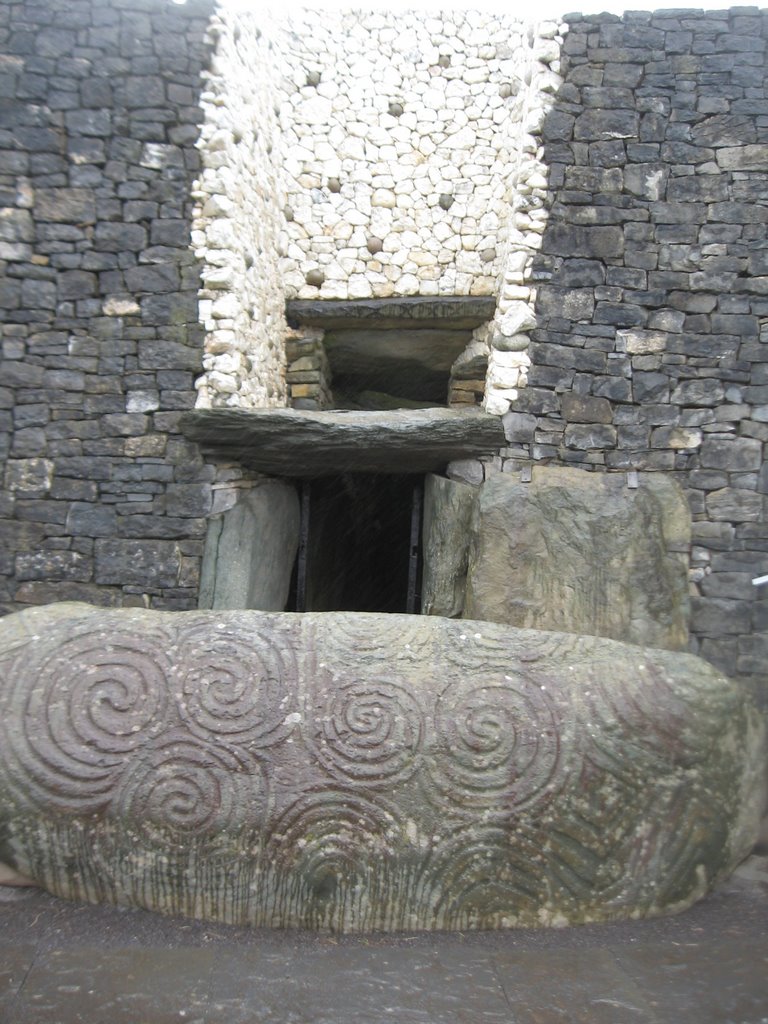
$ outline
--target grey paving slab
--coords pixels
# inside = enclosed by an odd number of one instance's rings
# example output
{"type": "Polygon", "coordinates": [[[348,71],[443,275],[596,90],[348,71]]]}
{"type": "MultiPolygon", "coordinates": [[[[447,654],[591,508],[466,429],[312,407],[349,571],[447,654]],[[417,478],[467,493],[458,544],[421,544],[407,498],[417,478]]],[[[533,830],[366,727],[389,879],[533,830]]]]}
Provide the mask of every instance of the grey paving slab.
{"type": "Polygon", "coordinates": [[[617,964],[615,956],[609,951],[596,949],[556,951],[514,951],[494,954],[493,960],[511,1006],[513,1019],[520,1024],[637,1024],[659,1024],[659,1019],[638,985],[617,964]]]}
{"type": "Polygon", "coordinates": [[[0,947],[0,1022],[11,1013],[18,992],[32,966],[35,955],[35,945],[24,945],[17,947],[0,947]]]}
{"type": "Polygon", "coordinates": [[[460,950],[399,948],[374,943],[364,946],[324,946],[280,955],[255,953],[224,956],[217,966],[210,993],[210,1010],[231,1024],[249,1024],[253,1021],[288,1024],[408,1024],[512,1024],[508,1004],[492,965],[486,958],[464,956],[460,950]]]}
{"type": "Polygon", "coordinates": [[[305,932],[272,931],[161,917],[144,911],[68,903],[37,890],[0,890],[0,1024],[371,1024],[659,1024],[768,1024],[768,857],[751,857],[718,892],[678,917],[561,929],[336,937],[305,932]]]}
{"type": "Polygon", "coordinates": [[[195,949],[173,950],[135,949],[112,951],[85,949],[57,950],[41,955],[28,973],[4,1024],[180,1024],[207,1024],[205,1012],[208,978],[215,960],[213,951],[195,949]]]}
{"type": "Polygon", "coordinates": [[[617,959],[622,969],[647,996],[663,1021],[690,1021],[696,1024],[768,1024],[768,938],[752,940],[724,935],[717,942],[687,943],[661,949],[651,946],[621,950],[617,959]]]}

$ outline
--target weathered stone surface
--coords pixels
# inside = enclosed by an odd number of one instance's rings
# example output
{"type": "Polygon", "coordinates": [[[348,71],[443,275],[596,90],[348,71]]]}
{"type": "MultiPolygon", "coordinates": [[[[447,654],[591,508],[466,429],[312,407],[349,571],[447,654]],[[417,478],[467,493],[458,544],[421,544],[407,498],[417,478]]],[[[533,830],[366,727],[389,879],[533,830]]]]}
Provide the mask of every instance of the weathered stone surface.
{"type": "Polygon", "coordinates": [[[726,521],[737,522],[760,521],[763,517],[763,499],[762,494],[742,489],[726,487],[710,492],[706,497],[706,508],[709,518],[714,521],[726,521]]]}
{"type": "Polygon", "coordinates": [[[746,146],[722,148],[718,149],[716,156],[718,165],[725,170],[750,171],[764,171],[768,163],[768,146],[764,145],[744,145],[746,146]]]}
{"type": "Polygon", "coordinates": [[[244,493],[233,508],[209,520],[202,566],[200,593],[200,607],[218,609],[257,609],[267,611],[283,611],[286,606],[299,534],[299,503],[295,488],[284,481],[267,481],[244,493]]]}
{"type": "Polygon", "coordinates": [[[475,412],[465,413],[444,409],[432,408],[423,410],[313,412],[301,410],[196,410],[183,416],[179,425],[186,436],[217,453],[227,454],[245,465],[262,472],[295,477],[316,477],[344,471],[391,472],[427,472],[441,467],[451,460],[492,453],[505,443],[503,427],[499,418],[475,412]]]}
{"type": "Polygon", "coordinates": [[[575,256],[605,258],[623,255],[625,245],[622,233],[618,227],[610,226],[585,227],[557,224],[548,230],[544,245],[547,252],[571,257],[575,256]]]}
{"type": "Polygon", "coordinates": [[[423,561],[422,594],[422,614],[450,617],[460,616],[463,607],[468,559],[469,529],[477,488],[471,485],[430,474],[425,480],[422,540],[423,561]]]}
{"type": "Polygon", "coordinates": [[[36,199],[35,214],[40,220],[45,221],[65,222],[89,224],[95,222],[95,201],[92,193],[88,189],[66,188],[43,188],[36,191],[36,199]]]}
{"type": "Polygon", "coordinates": [[[327,329],[359,327],[366,323],[380,330],[416,326],[424,328],[432,326],[459,329],[474,328],[490,319],[495,312],[496,300],[491,296],[446,296],[433,298],[413,297],[401,297],[390,299],[365,299],[350,301],[316,300],[293,300],[286,303],[286,317],[291,326],[315,326],[327,329]]]}
{"type": "Polygon", "coordinates": [[[610,424],[612,420],[612,411],[611,404],[606,398],[583,396],[573,393],[569,393],[562,396],[562,410],[563,416],[568,422],[603,424],[610,424]]]}
{"type": "Polygon", "coordinates": [[[353,931],[555,925],[677,912],[705,893],[747,854],[756,838],[764,794],[764,726],[740,687],[691,655],[645,650],[608,640],[414,616],[105,610],[64,604],[8,616],[0,626],[0,859],[58,895],[231,922],[353,931]]]}
{"type": "Polygon", "coordinates": [[[628,489],[623,475],[588,473],[584,470],[535,466],[530,484],[502,474],[484,483],[474,510],[464,616],[524,627],[599,635],[670,649],[685,649],[688,635],[687,560],[675,552],[687,553],[690,541],[690,514],[682,494],[673,481],[655,474],[641,474],[639,488],[628,489]]]}
{"type": "Polygon", "coordinates": [[[703,467],[729,470],[733,472],[743,472],[759,470],[762,463],[762,444],[758,439],[743,437],[732,437],[725,439],[714,439],[705,441],[702,446],[701,453],[701,463],[703,467]]]}

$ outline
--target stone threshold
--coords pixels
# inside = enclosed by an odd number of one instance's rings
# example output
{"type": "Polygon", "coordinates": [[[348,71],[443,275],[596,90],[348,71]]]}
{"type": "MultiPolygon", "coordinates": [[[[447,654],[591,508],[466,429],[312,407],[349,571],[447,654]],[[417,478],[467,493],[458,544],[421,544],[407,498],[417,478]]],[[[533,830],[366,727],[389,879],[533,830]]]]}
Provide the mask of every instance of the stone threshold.
{"type": "Polygon", "coordinates": [[[492,318],[496,308],[496,298],[492,296],[448,296],[444,297],[417,297],[344,301],[338,300],[294,300],[286,303],[286,320],[291,327],[312,326],[328,330],[361,327],[372,327],[383,329],[446,327],[453,329],[474,329],[492,318]]]}
{"type": "Polygon", "coordinates": [[[266,474],[295,478],[314,478],[348,472],[393,473],[422,473],[438,471],[451,461],[496,453],[506,442],[501,419],[478,411],[456,411],[443,408],[365,412],[359,411],[315,411],[284,409],[201,409],[185,413],[180,420],[180,430],[187,438],[200,444],[206,452],[266,474]]]}

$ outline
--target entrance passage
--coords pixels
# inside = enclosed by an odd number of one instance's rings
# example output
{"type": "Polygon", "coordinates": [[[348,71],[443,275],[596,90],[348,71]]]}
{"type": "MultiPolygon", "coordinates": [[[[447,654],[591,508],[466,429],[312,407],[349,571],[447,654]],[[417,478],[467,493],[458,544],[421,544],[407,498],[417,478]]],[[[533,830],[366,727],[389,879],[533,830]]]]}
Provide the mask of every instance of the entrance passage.
{"type": "Polygon", "coordinates": [[[347,473],[302,483],[300,540],[291,605],[298,611],[355,611],[413,613],[419,610],[419,557],[421,510],[423,485],[421,476],[347,473]]]}

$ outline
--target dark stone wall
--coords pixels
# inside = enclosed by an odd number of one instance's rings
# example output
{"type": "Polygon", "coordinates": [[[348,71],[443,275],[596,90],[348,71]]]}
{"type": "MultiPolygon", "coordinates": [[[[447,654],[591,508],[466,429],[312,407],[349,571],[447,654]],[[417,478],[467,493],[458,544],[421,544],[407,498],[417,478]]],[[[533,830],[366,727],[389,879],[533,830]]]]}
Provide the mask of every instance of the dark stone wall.
{"type": "Polygon", "coordinates": [[[533,332],[531,383],[507,421],[512,456],[579,465],[599,471],[650,470],[672,474],[687,492],[694,521],[692,563],[694,649],[723,669],[756,685],[768,706],[768,586],[758,591],[751,578],[768,572],[768,527],[766,520],[768,413],[768,103],[766,92],[767,13],[750,7],[707,13],[681,11],[569,18],[563,71],[565,80],[543,130],[554,205],[536,265],[538,329],[533,332]]]}
{"type": "MultiPolygon", "coordinates": [[[[195,607],[206,516],[212,511],[214,470],[176,430],[179,415],[195,403],[194,380],[202,366],[202,334],[197,319],[198,272],[189,245],[201,73],[209,59],[204,35],[213,0],[191,0],[183,7],[164,0],[6,0],[0,4],[0,484],[0,611],[63,599],[172,608],[195,607]]],[[[768,106],[765,91],[767,13],[742,7],[728,12],[571,17],[563,61],[565,81],[543,131],[554,201],[537,265],[539,327],[533,332],[531,381],[507,419],[508,457],[579,465],[599,471],[653,470],[673,474],[687,490],[695,523],[692,565],[694,646],[703,656],[768,693],[768,589],[753,588],[751,577],[768,573],[765,447],[768,436],[768,106]]]]}
{"type": "Polygon", "coordinates": [[[180,7],[167,0],[29,0],[0,4],[0,310],[2,337],[0,390],[0,604],[4,610],[57,600],[82,599],[97,603],[179,608],[195,607],[206,514],[210,511],[212,469],[176,431],[178,415],[195,404],[194,380],[202,366],[202,334],[197,322],[198,269],[189,250],[192,182],[198,170],[199,91],[208,54],[204,38],[213,3],[197,0],[180,7]]]}

